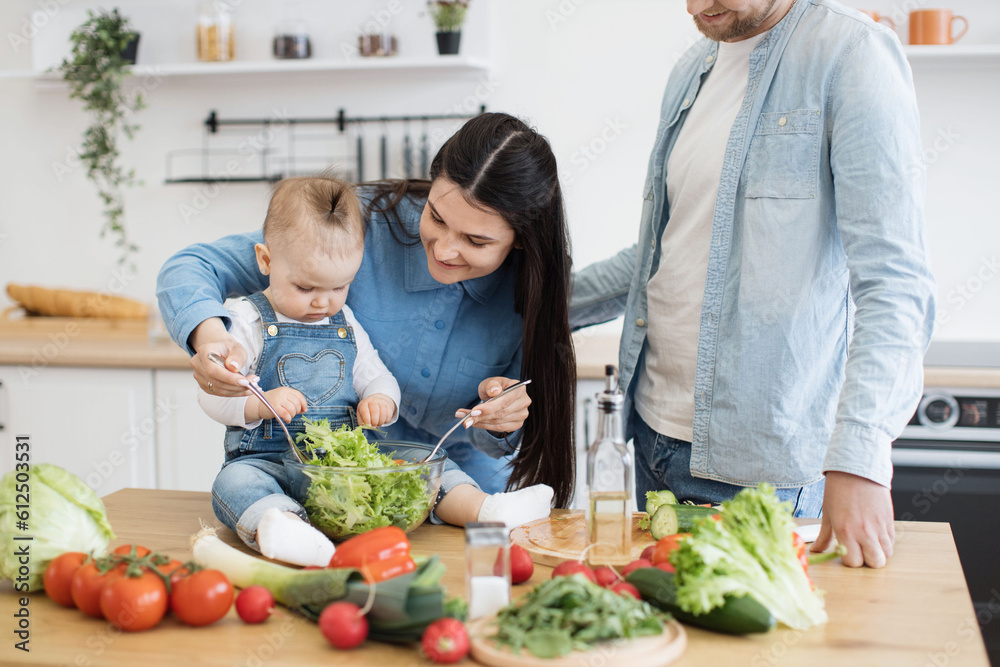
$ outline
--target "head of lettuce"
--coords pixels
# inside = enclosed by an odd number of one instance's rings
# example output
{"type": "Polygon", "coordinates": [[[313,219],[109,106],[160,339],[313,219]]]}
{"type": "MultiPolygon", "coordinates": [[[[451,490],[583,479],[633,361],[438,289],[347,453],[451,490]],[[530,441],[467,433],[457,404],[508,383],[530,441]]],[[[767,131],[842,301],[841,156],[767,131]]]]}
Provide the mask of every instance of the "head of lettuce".
{"type": "Polygon", "coordinates": [[[64,552],[102,553],[114,535],[107,519],[104,505],[93,490],[72,473],[52,464],[33,464],[28,471],[12,471],[0,480],[0,579],[13,579],[17,591],[41,590],[44,571],[50,561],[64,552]],[[31,540],[17,539],[31,536],[31,540]]]}

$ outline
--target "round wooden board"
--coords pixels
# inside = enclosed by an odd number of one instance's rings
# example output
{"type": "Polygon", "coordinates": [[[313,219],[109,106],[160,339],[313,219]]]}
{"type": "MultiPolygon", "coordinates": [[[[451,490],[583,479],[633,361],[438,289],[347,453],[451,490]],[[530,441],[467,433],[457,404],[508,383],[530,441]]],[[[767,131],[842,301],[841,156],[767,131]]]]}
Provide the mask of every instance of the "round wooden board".
{"type": "MultiPolygon", "coordinates": [[[[587,547],[587,529],[585,512],[575,511],[534,521],[515,528],[511,531],[512,542],[527,550],[536,564],[553,567],[566,560],[579,559],[581,552],[587,547]]],[[[638,559],[644,548],[655,543],[649,531],[638,528],[638,522],[646,513],[633,513],[632,540],[632,559],[638,559]]]]}
{"type": "Polygon", "coordinates": [[[495,631],[487,627],[494,617],[488,617],[469,622],[469,628],[471,657],[479,663],[493,667],[592,667],[596,664],[613,665],[627,665],[631,667],[660,667],[670,664],[681,656],[686,648],[686,634],[684,628],[674,620],[666,620],[663,633],[658,636],[602,643],[587,651],[574,651],[560,658],[539,658],[524,650],[519,654],[512,653],[509,649],[498,647],[486,637],[495,631]]]}

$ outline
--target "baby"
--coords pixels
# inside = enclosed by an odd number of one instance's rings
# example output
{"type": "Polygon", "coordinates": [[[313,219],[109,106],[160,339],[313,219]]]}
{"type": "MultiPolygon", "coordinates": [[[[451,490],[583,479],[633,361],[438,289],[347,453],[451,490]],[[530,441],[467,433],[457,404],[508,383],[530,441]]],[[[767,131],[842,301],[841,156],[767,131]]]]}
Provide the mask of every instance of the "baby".
{"type": "MultiPolygon", "coordinates": [[[[263,227],[264,243],[255,246],[259,271],[269,277],[269,287],[259,293],[227,303],[234,338],[247,350],[248,360],[241,372],[258,376],[265,396],[294,436],[303,430],[302,417],[328,420],[333,430],[346,423],[351,429],[359,423],[379,427],[396,421],[401,390],[345,302],[349,287],[362,262],[365,230],[359,203],[351,185],[331,177],[286,178],[275,187],[263,227]]],[[[238,534],[243,542],[271,558],[301,565],[327,565],[335,548],[326,536],[308,524],[304,508],[291,497],[281,457],[289,450],[287,439],[268,408],[253,395],[230,398],[214,396],[199,390],[199,404],[210,417],[227,425],[225,462],[212,487],[214,514],[238,534]]]]}
{"type": "MultiPolygon", "coordinates": [[[[266,397],[293,435],[304,430],[302,418],[327,419],[334,430],[342,424],[384,427],[397,421],[401,388],[380,359],[369,338],[344,301],[363,259],[365,225],[358,199],[349,183],[323,176],[284,179],[275,187],[265,220],[262,243],[255,246],[259,271],[269,277],[269,287],[259,293],[227,303],[232,335],[246,350],[249,358],[240,372],[257,376],[266,397]]],[[[300,565],[327,565],[335,546],[320,532],[308,524],[305,509],[287,494],[288,484],[281,457],[289,450],[286,438],[267,407],[252,395],[232,398],[214,396],[199,389],[199,403],[210,417],[228,426],[225,440],[226,460],[213,485],[213,508],[218,518],[237,533],[243,542],[270,558],[300,565]]],[[[470,521],[501,521],[513,526],[548,515],[553,489],[542,484],[507,493],[487,494],[450,458],[445,465],[442,494],[432,519],[461,526],[470,521]]],[[[472,411],[465,422],[468,428],[479,413],[472,411]]]]}

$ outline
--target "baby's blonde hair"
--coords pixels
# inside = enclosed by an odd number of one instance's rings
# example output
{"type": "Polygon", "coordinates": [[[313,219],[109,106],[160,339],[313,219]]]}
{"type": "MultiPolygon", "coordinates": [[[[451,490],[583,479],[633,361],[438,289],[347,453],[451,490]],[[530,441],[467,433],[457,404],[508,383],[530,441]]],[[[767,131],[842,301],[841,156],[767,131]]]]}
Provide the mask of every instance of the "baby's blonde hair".
{"type": "Polygon", "coordinates": [[[351,184],[343,180],[325,174],[318,176],[285,178],[275,185],[263,227],[264,242],[270,247],[285,245],[297,241],[304,231],[321,247],[315,249],[332,256],[362,248],[364,243],[365,225],[358,199],[351,184]]]}

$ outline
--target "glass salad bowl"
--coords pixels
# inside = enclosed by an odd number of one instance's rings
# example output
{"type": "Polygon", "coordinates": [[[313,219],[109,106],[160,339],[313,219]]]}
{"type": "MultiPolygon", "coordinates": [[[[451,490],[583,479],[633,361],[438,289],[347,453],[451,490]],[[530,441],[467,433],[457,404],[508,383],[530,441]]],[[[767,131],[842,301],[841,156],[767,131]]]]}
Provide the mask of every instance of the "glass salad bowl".
{"type": "Polygon", "coordinates": [[[379,451],[398,462],[390,467],[340,467],[299,463],[289,450],[283,460],[289,483],[289,494],[304,507],[312,525],[334,540],[342,540],[382,526],[394,525],[409,533],[426,519],[435,503],[447,455],[442,449],[430,460],[422,462],[432,450],[431,446],[408,442],[381,441],[376,443],[379,451]]]}

